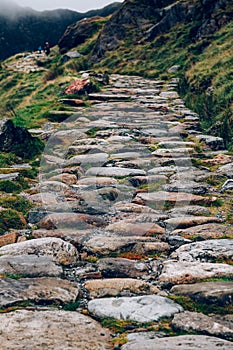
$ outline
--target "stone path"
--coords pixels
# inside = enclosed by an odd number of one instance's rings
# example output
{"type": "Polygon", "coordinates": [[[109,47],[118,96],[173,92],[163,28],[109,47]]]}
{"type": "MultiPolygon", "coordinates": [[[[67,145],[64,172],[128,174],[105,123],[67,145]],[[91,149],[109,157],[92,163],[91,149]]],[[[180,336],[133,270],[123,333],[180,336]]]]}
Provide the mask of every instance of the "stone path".
{"type": "Polygon", "coordinates": [[[100,93],[90,94],[89,98],[99,103],[89,108],[69,107],[74,114],[64,122],[52,134],[44,132],[43,138],[48,139],[42,159],[38,182],[27,196],[34,206],[29,216],[29,228],[17,243],[4,245],[0,249],[0,303],[1,313],[0,340],[5,349],[102,349],[190,349],[232,349],[233,320],[232,311],[233,282],[232,245],[233,230],[229,212],[231,192],[220,185],[232,177],[232,158],[223,148],[223,140],[199,133],[199,116],[187,108],[177,93],[177,82],[174,78],[170,83],[126,76],[112,75],[110,84],[100,93]],[[112,326],[124,323],[124,336],[112,326]],[[226,206],[219,207],[220,198],[226,206]]]}

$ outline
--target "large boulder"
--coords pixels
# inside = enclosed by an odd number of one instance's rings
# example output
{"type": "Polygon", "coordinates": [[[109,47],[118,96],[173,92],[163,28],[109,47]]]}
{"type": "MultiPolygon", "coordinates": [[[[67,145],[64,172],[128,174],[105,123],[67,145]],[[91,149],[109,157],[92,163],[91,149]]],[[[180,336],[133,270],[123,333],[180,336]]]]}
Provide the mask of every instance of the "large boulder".
{"type": "Polygon", "coordinates": [[[104,329],[94,320],[77,312],[74,312],[54,309],[42,311],[34,310],[19,310],[6,314],[2,314],[1,321],[1,329],[0,338],[1,348],[10,350],[31,349],[35,350],[48,349],[93,350],[108,350],[112,349],[110,335],[108,331],[104,329]]]}

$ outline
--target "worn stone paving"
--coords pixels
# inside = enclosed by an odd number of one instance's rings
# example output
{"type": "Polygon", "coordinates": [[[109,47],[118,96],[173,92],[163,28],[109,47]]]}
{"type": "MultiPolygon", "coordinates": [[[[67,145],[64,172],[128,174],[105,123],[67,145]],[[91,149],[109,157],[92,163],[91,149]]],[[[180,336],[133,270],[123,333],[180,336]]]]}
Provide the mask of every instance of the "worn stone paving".
{"type": "Polygon", "coordinates": [[[29,228],[17,243],[4,245],[0,249],[0,304],[1,312],[0,341],[4,349],[77,349],[81,350],[114,349],[169,349],[232,349],[233,331],[232,297],[233,293],[233,229],[226,213],[219,204],[221,198],[226,205],[231,200],[232,156],[226,153],[222,139],[200,133],[199,116],[187,108],[177,92],[177,79],[167,82],[144,79],[140,77],[112,75],[108,86],[100,92],[90,94],[89,98],[99,103],[89,108],[70,107],[74,114],[53,131],[44,131],[43,138],[47,140],[38,181],[26,196],[34,205],[29,216],[29,228]],[[123,336],[110,326],[117,320],[126,322],[123,336]],[[110,330],[102,328],[109,325],[110,330]]]}

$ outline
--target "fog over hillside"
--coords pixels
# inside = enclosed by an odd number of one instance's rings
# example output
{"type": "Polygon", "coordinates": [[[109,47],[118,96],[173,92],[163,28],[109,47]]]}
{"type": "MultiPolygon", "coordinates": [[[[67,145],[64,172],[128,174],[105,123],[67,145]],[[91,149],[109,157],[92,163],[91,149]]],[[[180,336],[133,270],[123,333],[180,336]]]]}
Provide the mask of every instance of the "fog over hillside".
{"type": "Polygon", "coordinates": [[[0,59],[4,59],[16,53],[35,50],[46,41],[50,42],[52,46],[57,44],[58,41],[68,26],[86,17],[101,16],[105,17],[114,12],[120,4],[118,3],[114,3],[98,10],[93,10],[83,13],[66,9],[60,9],[44,11],[37,11],[32,9],[32,8],[19,6],[16,2],[12,1],[0,0],[0,59]]]}

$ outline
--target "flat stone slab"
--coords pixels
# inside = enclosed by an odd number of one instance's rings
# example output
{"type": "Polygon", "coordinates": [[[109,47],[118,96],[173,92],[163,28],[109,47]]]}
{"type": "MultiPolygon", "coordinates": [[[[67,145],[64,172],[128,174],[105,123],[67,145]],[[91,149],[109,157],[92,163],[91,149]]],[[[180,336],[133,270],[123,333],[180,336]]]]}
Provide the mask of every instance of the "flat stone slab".
{"type": "Polygon", "coordinates": [[[172,321],[172,327],[177,331],[196,332],[217,337],[232,341],[233,339],[233,328],[229,328],[218,322],[217,322],[212,318],[200,313],[186,311],[182,313],[175,315],[172,321]]]}
{"type": "Polygon", "coordinates": [[[31,237],[35,239],[42,238],[50,237],[61,238],[61,239],[70,243],[76,247],[77,249],[81,248],[83,240],[85,237],[89,237],[93,234],[93,230],[79,230],[65,229],[57,230],[59,229],[49,230],[43,229],[39,229],[37,230],[33,230],[31,234],[31,237]]]}
{"type": "Polygon", "coordinates": [[[171,260],[163,263],[162,271],[158,279],[159,283],[166,284],[188,284],[198,282],[205,279],[210,278],[219,278],[223,277],[228,278],[233,278],[233,266],[231,265],[215,263],[201,263],[196,261],[194,262],[176,262],[171,260]]]}
{"type": "Polygon", "coordinates": [[[141,236],[130,236],[126,237],[122,236],[96,236],[92,238],[91,238],[84,244],[84,248],[88,253],[100,255],[107,255],[113,252],[123,252],[130,251],[134,252],[138,245],[139,246],[140,246],[142,242],[152,242],[157,240],[156,238],[141,236]]]}
{"type": "Polygon", "coordinates": [[[66,304],[75,301],[78,296],[79,292],[79,288],[78,284],[70,281],[64,280],[57,278],[23,278],[18,280],[7,278],[3,279],[0,279],[0,288],[1,292],[0,299],[0,308],[6,308],[13,305],[26,301],[38,303],[48,303],[61,304],[59,303],[66,304]]]}
{"type": "Polygon", "coordinates": [[[117,180],[109,177],[101,177],[99,178],[95,177],[89,177],[85,178],[81,178],[77,183],[79,186],[88,186],[93,185],[99,188],[99,187],[112,186],[117,186],[118,183],[117,180]]]}
{"type": "Polygon", "coordinates": [[[14,180],[18,177],[19,173],[20,172],[13,172],[15,173],[4,174],[0,174],[0,180],[5,180],[3,181],[10,180],[14,180]]]}
{"type": "Polygon", "coordinates": [[[143,323],[145,322],[156,321],[163,317],[170,317],[177,313],[183,311],[182,307],[171,300],[167,298],[155,295],[145,295],[147,296],[133,297],[107,298],[99,299],[94,299],[88,303],[88,308],[89,312],[95,316],[102,318],[110,317],[122,320],[132,320],[143,323]]]}
{"type": "Polygon", "coordinates": [[[190,239],[192,238],[193,239],[200,238],[204,240],[211,239],[218,239],[226,237],[233,238],[233,228],[229,226],[225,226],[220,224],[212,223],[204,224],[183,229],[177,229],[171,232],[171,235],[179,235],[186,238],[190,239]]]}
{"type": "Polygon", "coordinates": [[[192,181],[186,182],[188,181],[173,181],[169,184],[165,185],[163,185],[163,189],[166,191],[171,192],[180,192],[191,193],[197,195],[202,195],[207,193],[208,191],[208,186],[204,184],[192,181]]]}
{"type": "Polygon", "coordinates": [[[168,228],[178,228],[176,229],[182,228],[186,228],[191,227],[196,225],[200,225],[210,223],[219,223],[223,220],[216,217],[212,217],[196,216],[189,216],[187,217],[172,218],[165,220],[165,223],[168,228]]]}
{"type": "Polygon", "coordinates": [[[80,350],[112,350],[112,345],[109,331],[101,327],[100,324],[89,317],[76,312],[58,310],[54,310],[41,311],[37,310],[32,311],[26,310],[19,310],[9,313],[1,314],[1,325],[0,342],[2,349],[13,350],[31,349],[35,350],[48,349],[65,350],[63,349],[80,350]]]}
{"type": "Polygon", "coordinates": [[[0,275],[2,276],[7,275],[11,275],[33,277],[61,277],[63,272],[62,267],[57,265],[52,259],[52,258],[47,256],[25,255],[14,256],[10,255],[4,255],[0,257],[0,275]]]}
{"type": "Polygon", "coordinates": [[[51,229],[57,228],[62,229],[60,228],[82,229],[87,229],[91,228],[94,224],[94,226],[101,226],[103,225],[103,221],[99,218],[98,217],[86,214],[70,213],[55,213],[45,216],[39,223],[40,228],[51,229]]]}
{"type": "Polygon", "coordinates": [[[159,338],[148,340],[144,340],[146,339],[130,342],[122,346],[121,350],[136,350],[134,349],[141,350],[175,350],[207,350],[232,350],[232,342],[218,338],[209,336],[199,335],[182,335],[184,336],[167,337],[163,338],[159,338]]]}
{"type": "Polygon", "coordinates": [[[132,260],[124,258],[102,258],[104,259],[99,259],[97,263],[98,269],[103,277],[107,278],[111,277],[112,278],[136,278],[141,277],[144,275],[148,275],[149,271],[149,267],[144,262],[132,260]]]}
{"type": "MultiPolygon", "coordinates": [[[[45,193],[50,191],[53,192],[62,192],[70,188],[69,187],[67,184],[66,184],[60,181],[42,181],[38,186],[38,187],[41,192],[45,192],[45,193]]],[[[42,195],[43,197],[43,194],[42,195]]]]}
{"type": "Polygon", "coordinates": [[[53,176],[47,180],[52,181],[60,181],[68,185],[76,184],[77,183],[77,179],[76,175],[67,173],[64,173],[60,174],[53,176]]]}
{"type": "Polygon", "coordinates": [[[130,223],[124,220],[108,225],[105,229],[110,232],[115,232],[113,233],[117,235],[130,236],[137,236],[135,235],[144,236],[150,236],[158,234],[165,234],[165,229],[160,226],[157,224],[150,222],[141,222],[130,223]]]}
{"type": "Polygon", "coordinates": [[[225,165],[224,165],[217,170],[217,173],[220,173],[227,176],[227,177],[232,179],[233,177],[233,162],[225,165]]]}
{"type": "Polygon", "coordinates": [[[163,141],[159,142],[158,146],[167,149],[175,149],[175,153],[177,148],[179,149],[180,147],[184,149],[186,149],[186,147],[194,147],[195,145],[195,143],[193,142],[186,142],[181,140],[179,141],[163,141]]]}
{"type": "Polygon", "coordinates": [[[84,286],[87,290],[89,294],[89,298],[93,299],[96,298],[110,297],[123,296],[139,295],[158,294],[160,290],[155,286],[149,283],[135,279],[131,278],[110,278],[112,279],[96,280],[90,280],[85,282],[84,286]]]}
{"type": "Polygon", "coordinates": [[[8,245],[0,248],[0,255],[11,255],[15,256],[22,255],[29,255],[44,256],[51,257],[52,260],[64,265],[68,265],[74,263],[78,260],[79,256],[77,249],[73,245],[58,238],[51,238],[50,237],[46,238],[34,239],[18,243],[8,245]]]}
{"type": "Polygon", "coordinates": [[[189,285],[179,285],[172,287],[170,292],[176,295],[181,295],[188,296],[192,299],[198,302],[204,302],[208,304],[229,305],[232,303],[233,293],[233,281],[231,282],[215,281],[217,282],[209,282],[197,283],[189,285]]]}
{"type": "Polygon", "coordinates": [[[87,171],[85,175],[88,176],[95,176],[114,177],[120,177],[137,176],[141,176],[139,175],[145,176],[146,174],[147,173],[143,170],[137,169],[124,168],[116,167],[93,167],[88,170],[87,171]]]}
{"type": "Polygon", "coordinates": [[[160,215],[165,213],[158,211],[157,211],[149,207],[148,207],[134,203],[132,203],[118,202],[112,206],[113,209],[118,212],[129,213],[147,213],[156,214],[160,215]]]}
{"type": "Polygon", "coordinates": [[[179,192],[171,192],[159,191],[157,192],[143,193],[137,194],[133,201],[134,203],[147,205],[152,206],[161,205],[167,203],[175,204],[176,203],[180,205],[197,204],[206,203],[209,199],[202,196],[187,193],[179,192]]]}
{"type": "Polygon", "coordinates": [[[187,261],[191,262],[198,261],[206,262],[227,261],[232,261],[233,257],[233,239],[221,239],[219,240],[209,240],[200,242],[196,242],[189,244],[184,245],[179,248],[173,253],[172,252],[171,258],[178,259],[181,261],[187,261]]]}
{"type": "Polygon", "coordinates": [[[70,166],[77,165],[100,165],[104,164],[107,160],[108,158],[108,154],[104,153],[91,153],[91,152],[89,153],[84,155],[80,155],[74,156],[73,157],[66,161],[64,165],[68,167],[70,166]]]}
{"type": "Polygon", "coordinates": [[[169,214],[173,217],[178,217],[186,215],[187,215],[206,216],[211,214],[209,209],[201,206],[195,205],[189,205],[191,206],[186,206],[175,208],[169,211],[169,214]]]}

